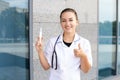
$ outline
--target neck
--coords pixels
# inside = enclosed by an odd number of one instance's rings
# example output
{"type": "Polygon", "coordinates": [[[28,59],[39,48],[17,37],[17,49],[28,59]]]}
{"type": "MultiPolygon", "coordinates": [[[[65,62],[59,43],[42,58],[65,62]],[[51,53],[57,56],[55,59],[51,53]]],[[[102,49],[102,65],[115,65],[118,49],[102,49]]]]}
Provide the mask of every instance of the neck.
{"type": "Polygon", "coordinates": [[[70,43],[74,40],[75,32],[74,34],[72,33],[64,33],[63,36],[63,40],[66,42],[70,43]]]}

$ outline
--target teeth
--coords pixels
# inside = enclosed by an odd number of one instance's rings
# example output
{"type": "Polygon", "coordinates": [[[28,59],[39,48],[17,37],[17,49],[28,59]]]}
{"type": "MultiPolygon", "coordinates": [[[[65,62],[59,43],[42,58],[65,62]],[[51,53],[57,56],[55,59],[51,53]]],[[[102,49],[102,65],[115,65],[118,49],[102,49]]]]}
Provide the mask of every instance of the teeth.
{"type": "Polygon", "coordinates": [[[70,29],[72,27],[67,27],[65,28],[70,29]]]}

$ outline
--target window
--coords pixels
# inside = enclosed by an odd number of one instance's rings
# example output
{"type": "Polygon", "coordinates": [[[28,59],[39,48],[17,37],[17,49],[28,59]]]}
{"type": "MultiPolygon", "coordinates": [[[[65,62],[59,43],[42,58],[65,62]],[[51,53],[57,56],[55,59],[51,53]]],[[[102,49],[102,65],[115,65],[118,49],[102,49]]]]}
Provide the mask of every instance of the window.
{"type": "Polygon", "coordinates": [[[101,80],[108,77],[117,75],[118,74],[117,70],[119,70],[120,72],[120,60],[118,59],[117,59],[119,54],[120,57],[120,50],[118,54],[119,47],[118,46],[119,39],[118,34],[117,36],[119,30],[118,29],[118,24],[117,26],[118,18],[117,20],[118,14],[117,16],[118,12],[117,7],[118,7],[117,2],[119,0],[99,0],[99,38],[98,59],[99,57],[98,62],[98,66],[99,72],[98,70],[99,80],[101,80]]]}
{"type": "Polygon", "coordinates": [[[29,63],[29,44],[29,11],[28,6],[29,0],[0,0],[0,33],[0,80],[29,80],[30,75],[29,70],[30,72],[29,63]]]}
{"type": "Polygon", "coordinates": [[[118,50],[118,72],[120,75],[120,0],[118,2],[118,24],[119,28],[118,29],[119,37],[118,42],[119,40],[118,45],[119,43],[118,50]]]}

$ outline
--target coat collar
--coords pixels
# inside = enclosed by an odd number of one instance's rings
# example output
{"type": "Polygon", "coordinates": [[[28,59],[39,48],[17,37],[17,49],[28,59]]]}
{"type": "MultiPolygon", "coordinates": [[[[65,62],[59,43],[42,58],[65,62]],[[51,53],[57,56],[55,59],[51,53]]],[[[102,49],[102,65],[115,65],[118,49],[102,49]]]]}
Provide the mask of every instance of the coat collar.
{"type": "MultiPolygon", "coordinates": [[[[75,35],[73,42],[75,42],[81,39],[80,38],[80,37],[76,32],[75,35]]],[[[60,43],[58,42],[63,42],[63,33],[61,33],[59,38],[57,42],[60,43]]]]}

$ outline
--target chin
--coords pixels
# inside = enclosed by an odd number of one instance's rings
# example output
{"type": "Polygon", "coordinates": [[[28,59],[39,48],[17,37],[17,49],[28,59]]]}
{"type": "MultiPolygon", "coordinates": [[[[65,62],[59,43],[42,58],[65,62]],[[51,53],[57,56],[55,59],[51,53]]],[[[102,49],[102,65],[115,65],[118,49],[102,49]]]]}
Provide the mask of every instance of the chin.
{"type": "Polygon", "coordinates": [[[74,33],[71,31],[66,31],[66,33],[74,33]]]}

